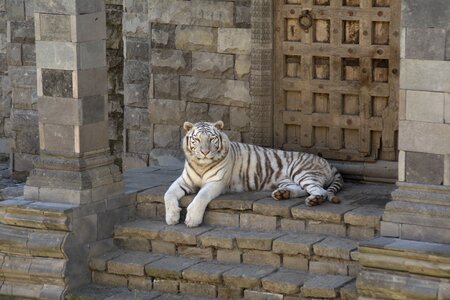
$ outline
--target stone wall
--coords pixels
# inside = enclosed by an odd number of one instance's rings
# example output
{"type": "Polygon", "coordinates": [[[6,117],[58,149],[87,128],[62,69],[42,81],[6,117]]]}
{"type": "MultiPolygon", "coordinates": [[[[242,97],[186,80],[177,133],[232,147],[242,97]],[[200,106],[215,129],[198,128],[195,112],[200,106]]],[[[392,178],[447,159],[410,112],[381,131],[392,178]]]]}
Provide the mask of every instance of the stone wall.
{"type": "Polygon", "coordinates": [[[402,36],[400,99],[400,127],[399,144],[400,154],[399,181],[439,185],[450,185],[450,23],[450,6],[448,0],[434,0],[430,1],[410,0],[404,0],[402,7],[402,36]]]}
{"type": "MultiPolygon", "coordinates": [[[[37,120],[37,105],[34,18],[34,0],[0,0],[0,80],[1,84],[0,99],[0,154],[9,152],[9,143],[12,147],[11,160],[11,168],[14,178],[24,179],[33,167],[32,162],[39,152],[39,142],[37,120]],[[12,137],[11,142],[7,137],[12,137]]],[[[106,4],[107,22],[107,44],[109,123],[109,136],[111,152],[116,158],[116,164],[121,165],[121,157],[123,146],[123,86],[122,82],[123,66],[122,17],[122,0],[107,0],[106,4]]],[[[52,79],[48,81],[49,87],[58,86],[58,82],[52,79]]]]}
{"type": "Polygon", "coordinates": [[[125,47],[124,89],[125,113],[124,127],[125,141],[124,168],[144,167],[150,164],[178,164],[182,158],[180,141],[184,133],[182,126],[184,121],[209,121],[224,120],[226,131],[233,141],[250,141],[250,122],[249,111],[251,100],[249,83],[251,43],[250,14],[251,0],[222,1],[200,0],[185,1],[177,0],[135,0],[125,2],[123,30],[125,47]]]}

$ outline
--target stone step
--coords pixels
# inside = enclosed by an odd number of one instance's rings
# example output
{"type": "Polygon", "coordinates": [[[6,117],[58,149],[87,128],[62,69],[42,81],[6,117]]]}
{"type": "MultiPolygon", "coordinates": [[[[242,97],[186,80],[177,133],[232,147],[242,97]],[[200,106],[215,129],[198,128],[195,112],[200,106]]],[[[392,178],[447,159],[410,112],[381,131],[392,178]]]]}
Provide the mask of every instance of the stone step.
{"type": "Polygon", "coordinates": [[[25,300],[30,299],[59,299],[61,294],[63,294],[65,287],[64,285],[53,285],[49,283],[33,283],[27,282],[2,280],[0,283],[0,291],[1,299],[10,300],[17,299],[21,299],[25,300]]]}
{"type": "Polygon", "coordinates": [[[279,267],[228,263],[217,261],[205,261],[200,259],[158,254],[149,252],[121,250],[104,254],[91,260],[90,266],[93,272],[93,282],[103,286],[126,287],[132,290],[136,289],[155,290],[159,292],[217,298],[274,299],[297,299],[301,296],[305,299],[313,298],[334,299],[339,298],[341,289],[350,290],[355,277],[339,275],[324,275],[279,267]]]}
{"type": "Polygon", "coordinates": [[[168,226],[162,221],[141,219],[116,226],[114,236],[115,242],[120,248],[128,250],[149,251],[156,253],[196,258],[206,260],[216,260],[230,263],[261,264],[278,267],[282,266],[288,268],[327,274],[356,275],[359,269],[356,252],[358,242],[350,239],[310,233],[296,233],[277,231],[264,231],[246,230],[234,228],[216,228],[209,226],[202,226],[195,228],[189,228],[182,224],[168,226]]]}
{"type": "MultiPolygon", "coordinates": [[[[385,204],[390,200],[390,194],[395,186],[386,184],[365,184],[347,183],[345,189],[339,193],[342,203],[338,205],[330,203],[326,203],[315,207],[307,207],[304,203],[304,198],[300,198],[278,201],[271,198],[269,192],[253,192],[226,194],[215,199],[209,204],[204,217],[204,224],[217,226],[236,227],[244,229],[267,230],[284,230],[296,232],[306,232],[327,234],[361,240],[369,239],[379,235],[380,221],[383,214],[385,204]]],[[[165,211],[163,196],[168,187],[163,185],[145,190],[137,194],[136,212],[139,217],[164,220],[165,211]]],[[[184,210],[195,197],[191,195],[180,199],[180,205],[184,210]]]]}

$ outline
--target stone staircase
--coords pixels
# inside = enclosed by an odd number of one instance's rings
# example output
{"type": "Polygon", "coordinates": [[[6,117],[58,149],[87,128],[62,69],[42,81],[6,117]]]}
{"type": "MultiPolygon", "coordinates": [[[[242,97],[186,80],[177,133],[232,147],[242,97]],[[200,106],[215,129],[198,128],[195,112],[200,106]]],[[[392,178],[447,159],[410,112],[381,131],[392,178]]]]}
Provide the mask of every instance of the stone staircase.
{"type": "MultiPolygon", "coordinates": [[[[313,208],[306,207],[302,199],[276,201],[270,198],[270,193],[244,193],[224,195],[212,201],[207,209],[203,226],[188,229],[183,223],[173,226],[167,226],[164,221],[163,195],[168,186],[156,170],[152,175],[156,183],[145,190],[137,192],[136,200],[135,219],[116,226],[114,232],[114,243],[117,248],[94,258],[90,262],[94,285],[83,289],[106,289],[106,294],[111,296],[109,288],[125,288],[134,293],[136,299],[153,299],[140,293],[158,292],[156,297],[175,297],[182,295],[182,299],[216,298],[241,299],[357,299],[355,277],[359,271],[357,242],[378,236],[383,208],[394,186],[349,183],[340,194],[343,203],[339,205],[329,203],[313,208]]],[[[186,196],[180,202],[184,212],[194,197],[186,196]]],[[[94,298],[75,298],[83,294],[78,290],[69,294],[69,299],[98,299],[94,298]]],[[[99,295],[99,299],[111,299],[99,295]]]]}

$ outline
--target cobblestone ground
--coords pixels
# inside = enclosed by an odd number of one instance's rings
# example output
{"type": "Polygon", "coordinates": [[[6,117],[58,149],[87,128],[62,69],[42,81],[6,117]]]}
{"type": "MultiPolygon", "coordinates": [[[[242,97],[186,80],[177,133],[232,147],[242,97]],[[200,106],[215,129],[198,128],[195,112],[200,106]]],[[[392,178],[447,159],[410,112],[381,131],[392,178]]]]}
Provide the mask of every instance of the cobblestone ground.
{"type": "Polygon", "coordinates": [[[25,183],[15,180],[11,179],[9,175],[9,161],[2,161],[0,164],[0,201],[19,196],[23,195],[23,188],[25,183]]]}

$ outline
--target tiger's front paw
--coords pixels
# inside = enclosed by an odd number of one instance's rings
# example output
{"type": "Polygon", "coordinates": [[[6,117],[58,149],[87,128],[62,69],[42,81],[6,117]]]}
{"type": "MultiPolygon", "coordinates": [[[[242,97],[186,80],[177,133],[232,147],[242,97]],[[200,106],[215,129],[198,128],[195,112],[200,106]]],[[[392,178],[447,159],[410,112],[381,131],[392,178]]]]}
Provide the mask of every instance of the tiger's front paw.
{"type": "Polygon", "coordinates": [[[272,198],[274,198],[276,200],[282,200],[289,199],[290,197],[290,191],[286,189],[282,188],[278,188],[272,192],[272,198]]]}
{"type": "Polygon", "coordinates": [[[202,223],[203,219],[203,213],[195,209],[193,209],[189,206],[187,210],[187,214],[186,216],[185,223],[187,227],[196,227],[200,225],[202,223]]]}
{"type": "Polygon", "coordinates": [[[168,225],[174,225],[179,223],[181,208],[172,206],[173,207],[166,206],[165,218],[168,225]]]}

